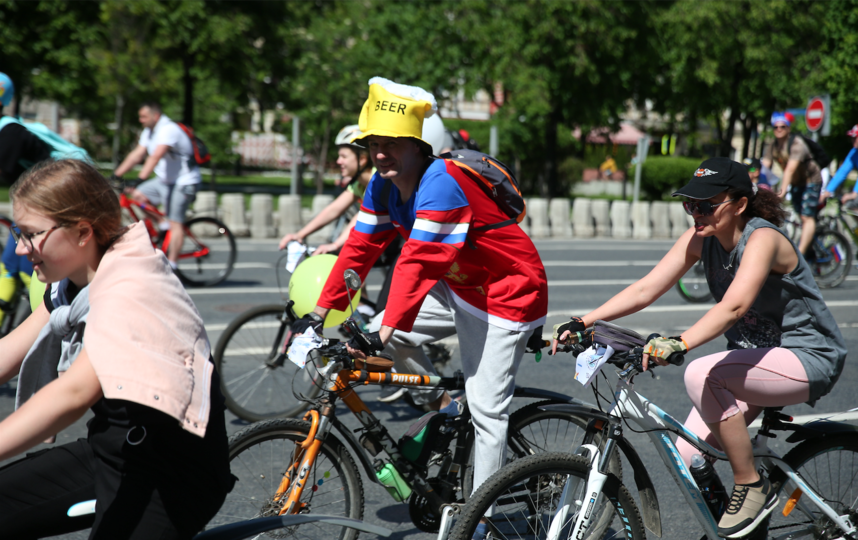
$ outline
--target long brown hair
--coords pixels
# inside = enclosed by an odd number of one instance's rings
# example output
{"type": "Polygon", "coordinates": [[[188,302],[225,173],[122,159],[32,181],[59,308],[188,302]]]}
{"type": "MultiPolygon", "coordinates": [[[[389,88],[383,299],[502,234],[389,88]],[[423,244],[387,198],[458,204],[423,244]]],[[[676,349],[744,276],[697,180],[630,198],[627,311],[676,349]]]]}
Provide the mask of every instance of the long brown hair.
{"type": "Polygon", "coordinates": [[[745,218],[750,219],[754,217],[759,217],[779,227],[783,225],[787,214],[781,204],[780,197],[771,190],[759,188],[755,194],[752,190],[734,188],[726,190],[730,199],[738,199],[745,196],[749,202],[743,214],[745,218]]]}
{"type": "Polygon", "coordinates": [[[80,160],[67,159],[55,161],[48,160],[37,165],[20,178],[11,188],[10,195],[14,203],[27,206],[54,220],[59,224],[72,224],[85,221],[92,225],[97,244],[104,249],[108,246],[122,233],[121,212],[117,195],[107,180],[92,166],[80,160]]]}

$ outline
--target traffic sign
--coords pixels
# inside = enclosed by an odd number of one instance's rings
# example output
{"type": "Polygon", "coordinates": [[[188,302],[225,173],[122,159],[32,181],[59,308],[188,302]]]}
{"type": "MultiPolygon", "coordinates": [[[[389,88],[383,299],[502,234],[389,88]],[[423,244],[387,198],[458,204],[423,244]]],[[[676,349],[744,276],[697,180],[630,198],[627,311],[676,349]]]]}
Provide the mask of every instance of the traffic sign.
{"type": "Polygon", "coordinates": [[[806,125],[809,131],[814,132],[818,131],[823,125],[827,113],[825,105],[821,97],[815,97],[810,100],[805,112],[805,117],[806,125]]]}

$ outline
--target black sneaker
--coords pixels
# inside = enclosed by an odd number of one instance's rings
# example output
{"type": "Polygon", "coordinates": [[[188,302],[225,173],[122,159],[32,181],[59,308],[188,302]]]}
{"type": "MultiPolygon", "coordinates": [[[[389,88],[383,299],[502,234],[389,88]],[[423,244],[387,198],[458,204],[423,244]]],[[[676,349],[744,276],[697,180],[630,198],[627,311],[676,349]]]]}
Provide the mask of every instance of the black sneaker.
{"type": "Polygon", "coordinates": [[[778,500],[777,494],[772,488],[767,478],[763,478],[763,484],[759,487],[753,487],[745,485],[735,485],[727,509],[719,522],[718,535],[724,538],[737,538],[745,536],[754,530],[775,508],[778,500]]]}
{"type": "Polygon", "coordinates": [[[383,403],[391,403],[396,401],[402,397],[408,390],[404,387],[389,385],[383,385],[380,393],[376,400],[383,403]]]}

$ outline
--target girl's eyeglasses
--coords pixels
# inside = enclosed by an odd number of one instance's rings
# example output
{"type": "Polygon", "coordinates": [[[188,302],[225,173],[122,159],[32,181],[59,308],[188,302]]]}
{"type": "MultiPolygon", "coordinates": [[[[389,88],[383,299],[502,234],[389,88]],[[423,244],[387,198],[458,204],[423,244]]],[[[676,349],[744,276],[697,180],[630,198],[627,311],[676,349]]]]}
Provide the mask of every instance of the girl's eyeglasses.
{"type": "Polygon", "coordinates": [[[710,216],[714,214],[716,207],[735,201],[736,200],[733,199],[714,204],[708,201],[689,201],[683,202],[683,206],[687,214],[690,215],[699,214],[703,216],[710,216]]]}
{"type": "Polygon", "coordinates": [[[15,224],[9,229],[16,243],[21,243],[22,239],[25,247],[32,253],[34,249],[33,239],[37,236],[45,234],[62,227],[64,225],[60,224],[48,229],[33,233],[23,233],[15,224]]]}

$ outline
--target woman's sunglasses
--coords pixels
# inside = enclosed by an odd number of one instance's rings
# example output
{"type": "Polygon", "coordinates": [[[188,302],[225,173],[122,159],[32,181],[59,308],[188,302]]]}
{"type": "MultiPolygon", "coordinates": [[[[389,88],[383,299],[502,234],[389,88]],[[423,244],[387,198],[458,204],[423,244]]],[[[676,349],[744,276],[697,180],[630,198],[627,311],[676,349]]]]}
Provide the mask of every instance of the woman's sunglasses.
{"type": "Polygon", "coordinates": [[[699,214],[703,216],[710,216],[714,214],[716,207],[735,201],[736,200],[733,199],[714,204],[708,201],[687,201],[683,202],[683,206],[687,214],[690,215],[699,214]]]}

